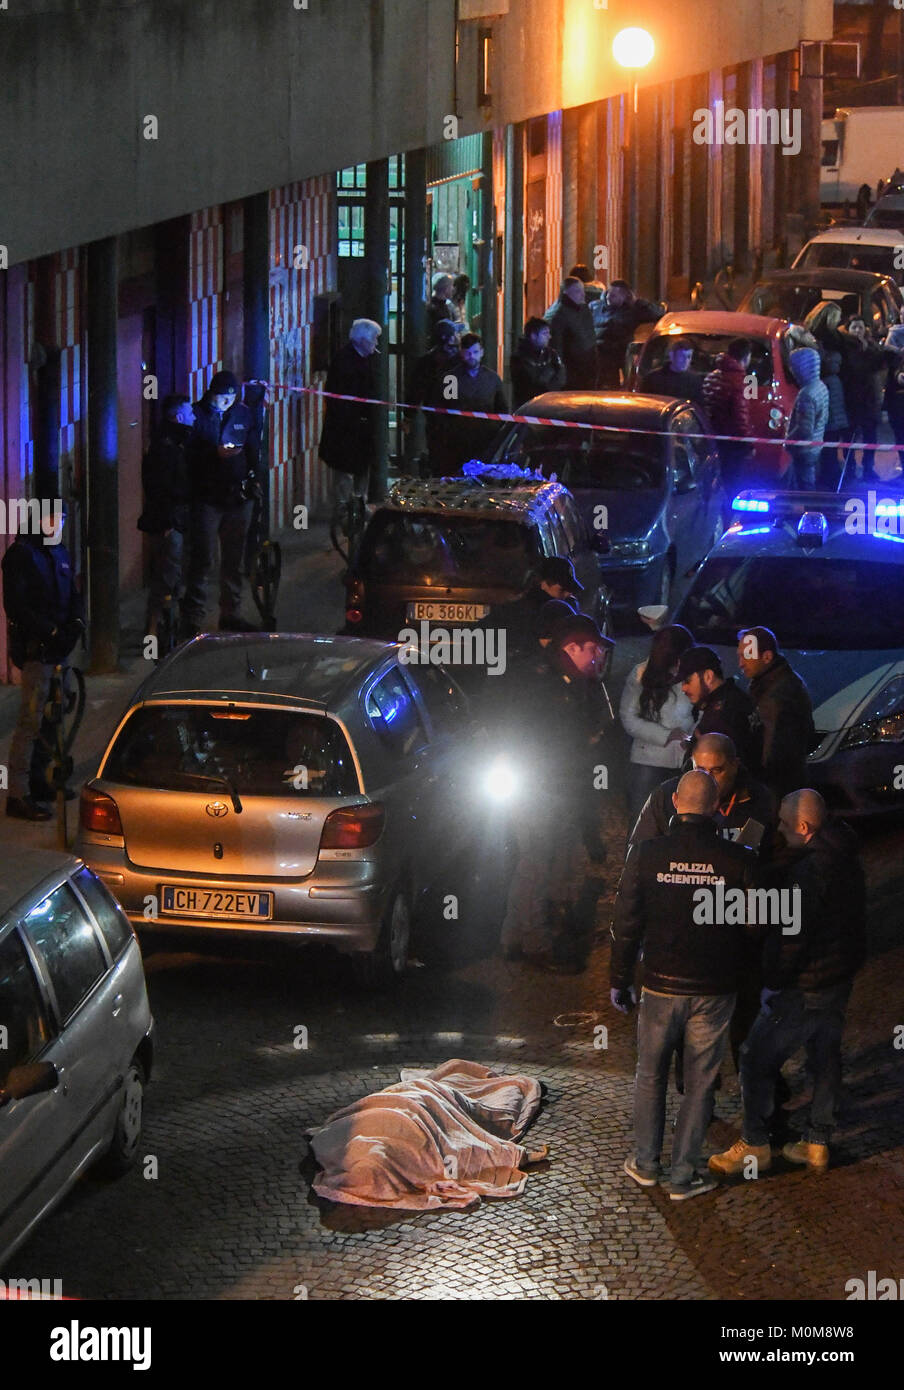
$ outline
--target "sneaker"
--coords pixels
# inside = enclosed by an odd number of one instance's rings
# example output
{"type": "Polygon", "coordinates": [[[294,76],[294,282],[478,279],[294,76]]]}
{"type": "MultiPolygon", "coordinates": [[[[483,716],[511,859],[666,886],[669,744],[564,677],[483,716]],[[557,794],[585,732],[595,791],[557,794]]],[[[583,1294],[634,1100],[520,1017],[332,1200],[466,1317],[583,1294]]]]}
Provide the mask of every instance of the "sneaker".
{"type": "Polygon", "coordinates": [[[828,1145],[823,1143],[813,1143],[801,1140],[796,1142],[784,1145],[782,1152],[785,1158],[791,1162],[797,1164],[805,1165],[810,1169],[822,1171],[828,1167],[829,1161],[829,1152],[828,1145]]]}
{"type": "Polygon", "coordinates": [[[635,1158],[632,1154],[625,1161],[623,1167],[624,1172],[643,1188],[657,1187],[660,1179],[660,1173],[658,1169],[655,1173],[639,1169],[635,1158]]]}
{"type": "Polygon", "coordinates": [[[738,1174],[744,1170],[746,1160],[751,1157],[756,1158],[758,1171],[765,1171],[771,1166],[772,1156],[770,1145],[752,1145],[740,1137],[728,1150],[712,1155],[708,1161],[708,1166],[711,1171],[726,1175],[738,1174]]]}
{"type": "Polygon", "coordinates": [[[696,1174],[688,1186],[673,1187],[670,1192],[670,1201],[684,1201],[717,1189],[719,1185],[716,1179],[708,1175],[696,1174]]]}
{"type": "Polygon", "coordinates": [[[9,796],[6,805],[6,816],[36,822],[45,822],[52,819],[52,812],[28,796],[22,798],[9,796]]]}

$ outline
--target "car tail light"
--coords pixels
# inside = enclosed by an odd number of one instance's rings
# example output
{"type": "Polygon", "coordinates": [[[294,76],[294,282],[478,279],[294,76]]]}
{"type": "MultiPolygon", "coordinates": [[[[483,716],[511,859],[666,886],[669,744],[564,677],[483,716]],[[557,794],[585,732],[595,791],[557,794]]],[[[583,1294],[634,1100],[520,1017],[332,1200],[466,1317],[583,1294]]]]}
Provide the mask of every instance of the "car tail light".
{"type": "Polygon", "coordinates": [[[80,823],[83,830],[104,834],[117,835],[121,836],[123,832],[118,808],[113,798],[88,786],[82,790],[80,805],[80,823]]]}
{"type": "Polygon", "coordinates": [[[351,624],[361,623],[363,616],[364,586],[363,581],[357,577],[347,581],[346,606],[346,621],[351,624]]]}
{"type": "Polygon", "coordinates": [[[361,848],[374,844],[382,833],[385,821],[385,808],[380,802],[337,809],[330,813],[325,820],[319,850],[361,848]]]}

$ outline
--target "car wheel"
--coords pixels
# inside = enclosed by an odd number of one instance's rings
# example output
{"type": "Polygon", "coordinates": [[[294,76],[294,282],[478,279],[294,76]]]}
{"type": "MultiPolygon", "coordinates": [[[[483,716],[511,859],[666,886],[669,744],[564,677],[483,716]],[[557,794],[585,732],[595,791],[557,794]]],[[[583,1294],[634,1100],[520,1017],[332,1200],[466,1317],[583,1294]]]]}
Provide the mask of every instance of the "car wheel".
{"type": "Polygon", "coordinates": [[[397,982],[404,974],[407,967],[411,932],[411,916],[408,898],[402,890],[397,890],[392,896],[384,916],[377,945],[373,952],[353,957],[356,976],[360,984],[371,989],[388,988],[397,982]]]}
{"type": "Polygon", "coordinates": [[[143,1102],[146,1080],[143,1065],[134,1058],[127,1070],[123,1083],[121,1099],[113,1134],[109,1148],[96,1165],[98,1172],[103,1176],[111,1178],[122,1176],[133,1166],[137,1158],[142,1132],[143,1102]]]}

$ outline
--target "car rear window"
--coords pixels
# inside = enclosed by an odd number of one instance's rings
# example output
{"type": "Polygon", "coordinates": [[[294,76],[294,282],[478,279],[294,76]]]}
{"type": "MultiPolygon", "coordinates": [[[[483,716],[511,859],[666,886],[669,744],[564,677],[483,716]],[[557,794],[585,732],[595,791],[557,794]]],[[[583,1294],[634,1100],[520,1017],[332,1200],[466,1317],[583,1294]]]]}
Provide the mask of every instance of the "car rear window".
{"type": "Polygon", "coordinates": [[[364,537],[359,565],[363,577],[390,583],[443,588],[478,588],[509,587],[520,592],[528,585],[535,554],[535,541],[529,526],[515,519],[386,512],[376,514],[364,537]]]}
{"type": "Polygon", "coordinates": [[[498,455],[499,461],[512,462],[541,472],[546,479],[554,476],[569,489],[601,489],[619,491],[639,491],[663,488],[665,479],[665,466],[663,458],[663,437],[627,437],[588,429],[524,425],[516,427],[503,442],[498,455]]]}
{"type": "Polygon", "coordinates": [[[744,306],[746,312],[763,316],[784,318],[801,325],[808,315],[824,301],[836,302],[844,318],[860,313],[862,305],[859,294],[853,292],[844,294],[812,286],[767,284],[754,287],[744,306]]]}
{"type": "Polygon", "coordinates": [[[752,624],[764,626],[779,634],[783,648],[824,650],[878,650],[904,647],[904,566],[853,559],[814,560],[803,564],[799,557],[742,557],[723,555],[707,560],[684,604],[677,620],[689,627],[701,644],[736,646],[738,629],[752,624]]]}
{"type": "MultiPolygon", "coordinates": [[[[712,334],[687,331],[683,328],[680,337],[691,343],[694,350],[689,370],[705,375],[715,367],[717,359],[740,334],[735,333],[729,334],[712,334]]],[[[770,340],[746,335],[752,346],[751,361],[749,371],[754,374],[759,384],[766,385],[771,382],[773,375],[772,345],[770,340]]],[[[652,337],[643,352],[639,372],[641,377],[647,373],[665,366],[668,350],[674,340],[673,336],[661,334],[652,337]]]]}
{"type": "Polygon", "coordinates": [[[147,705],[135,710],[119,735],[103,767],[103,778],[128,786],[210,793],[218,788],[221,794],[234,790],[242,796],[279,796],[285,794],[333,797],[354,794],[360,790],[353,758],[343,731],[335,721],[324,716],[288,710],[211,706],[199,704],[147,705]]]}
{"type": "Polygon", "coordinates": [[[802,255],[798,268],[829,267],[859,269],[892,276],[900,281],[902,271],[896,268],[894,246],[872,246],[855,243],[827,242],[811,244],[802,255]]]}

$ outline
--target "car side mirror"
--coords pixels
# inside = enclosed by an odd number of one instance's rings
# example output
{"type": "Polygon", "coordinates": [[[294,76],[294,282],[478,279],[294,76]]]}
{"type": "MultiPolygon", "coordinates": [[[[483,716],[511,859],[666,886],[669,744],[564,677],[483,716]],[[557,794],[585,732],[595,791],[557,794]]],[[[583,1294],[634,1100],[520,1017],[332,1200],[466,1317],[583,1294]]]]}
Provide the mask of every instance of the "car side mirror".
{"type": "Polygon", "coordinates": [[[0,1108],[11,1100],[23,1099],[30,1096],[47,1092],[56,1088],[59,1083],[59,1074],[55,1065],[47,1062],[25,1064],[11,1069],[4,1088],[0,1089],[0,1108]]]}

